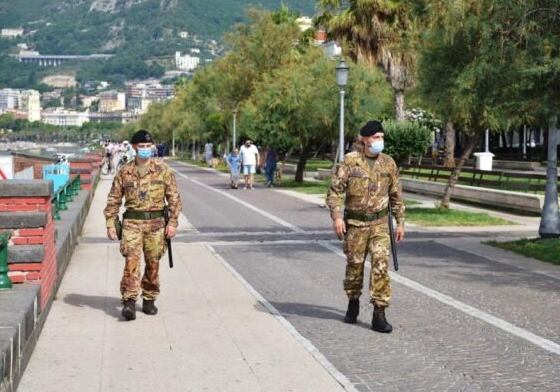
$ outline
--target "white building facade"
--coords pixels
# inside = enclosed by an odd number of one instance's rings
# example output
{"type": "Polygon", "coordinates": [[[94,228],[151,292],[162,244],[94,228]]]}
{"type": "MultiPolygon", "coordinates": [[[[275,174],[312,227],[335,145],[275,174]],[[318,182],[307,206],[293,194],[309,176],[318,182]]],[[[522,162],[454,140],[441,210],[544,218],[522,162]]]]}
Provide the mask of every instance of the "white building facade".
{"type": "Polygon", "coordinates": [[[89,110],[84,112],[80,112],[67,110],[58,108],[54,109],[44,110],[41,115],[43,123],[59,126],[65,127],[66,126],[82,126],[84,123],[89,122],[89,110]]]}
{"type": "Polygon", "coordinates": [[[176,52],[175,55],[175,64],[177,68],[188,71],[193,70],[198,66],[200,62],[200,58],[195,56],[191,56],[188,54],[181,56],[181,52],[176,52]]]}
{"type": "Polygon", "coordinates": [[[24,32],[23,28],[5,28],[1,30],[1,36],[4,37],[12,38],[15,37],[22,36],[24,32]]]}

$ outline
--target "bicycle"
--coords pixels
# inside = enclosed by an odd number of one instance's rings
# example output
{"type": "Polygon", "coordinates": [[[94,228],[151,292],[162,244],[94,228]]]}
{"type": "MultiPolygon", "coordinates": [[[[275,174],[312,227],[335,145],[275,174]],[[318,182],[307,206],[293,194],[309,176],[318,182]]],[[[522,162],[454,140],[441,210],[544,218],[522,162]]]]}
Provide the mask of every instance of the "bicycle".
{"type": "Polygon", "coordinates": [[[114,172],[113,168],[111,164],[111,158],[109,157],[105,157],[103,161],[101,170],[101,174],[106,175],[110,174],[114,174],[114,172]]]}

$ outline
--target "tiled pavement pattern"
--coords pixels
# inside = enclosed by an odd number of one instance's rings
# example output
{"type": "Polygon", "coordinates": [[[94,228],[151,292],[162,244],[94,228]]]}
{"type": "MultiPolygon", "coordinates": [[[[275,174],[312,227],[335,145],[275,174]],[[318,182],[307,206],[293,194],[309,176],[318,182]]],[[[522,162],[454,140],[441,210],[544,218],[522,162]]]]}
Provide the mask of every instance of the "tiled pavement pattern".
{"type": "MultiPolygon", "coordinates": [[[[267,247],[219,246],[215,249],[267,299],[344,374],[362,391],[558,391],[560,384],[560,357],[404,286],[395,283],[393,303],[387,314],[395,329],[391,335],[378,334],[369,330],[371,308],[363,295],[359,325],[350,326],[341,322],[346,304],[341,285],[345,260],[318,245],[302,245],[282,246],[266,245],[267,247]]],[[[436,260],[447,253],[456,270],[473,261],[461,260],[460,252],[450,251],[447,247],[432,243],[427,250],[422,246],[422,259],[409,254],[412,246],[402,248],[402,269],[409,278],[429,276],[429,286],[518,325],[527,322],[525,326],[533,332],[548,331],[550,340],[558,337],[558,327],[552,322],[558,311],[558,294],[553,289],[554,281],[542,282],[533,289],[528,287],[532,277],[527,275],[524,288],[517,271],[491,263],[479,273],[491,280],[482,288],[479,284],[447,279],[454,271],[448,272],[437,263],[427,266],[427,260],[436,260]],[[516,306],[507,306],[515,286],[522,286],[523,292],[515,297],[516,306]],[[542,301],[537,310],[531,308],[538,300],[542,301]],[[417,273],[421,269],[425,274],[417,273]]]]}
{"type": "MultiPolygon", "coordinates": [[[[520,338],[398,283],[394,283],[393,303],[386,314],[396,330],[389,336],[370,331],[371,307],[363,294],[359,324],[352,326],[341,322],[347,304],[342,288],[345,260],[319,244],[318,240],[334,240],[329,234],[330,220],[325,210],[265,189],[231,191],[231,195],[284,220],[306,232],[297,233],[246,208],[219,193],[180,177],[179,181],[184,197],[186,215],[198,231],[177,239],[178,241],[212,243],[217,252],[229,263],[267,300],[273,305],[343,373],[362,391],[523,391],[556,392],[560,390],[560,357],[520,338]]],[[[483,240],[489,236],[481,230],[468,233],[427,230],[408,230],[406,241],[399,246],[401,268],[399,274],[554,342],[560,343],[560,273],[547,276],[470,253],[467,247],[456,249],[436,241],[460,241],[466,236],[483,240]]],[[[224,193],[225,188],[216,174],[200,169],[175,166],[180,172],[224,193]]],[[[531,228],[527,232],[497,233],[501,237],[535,235],[531,228]]]]}

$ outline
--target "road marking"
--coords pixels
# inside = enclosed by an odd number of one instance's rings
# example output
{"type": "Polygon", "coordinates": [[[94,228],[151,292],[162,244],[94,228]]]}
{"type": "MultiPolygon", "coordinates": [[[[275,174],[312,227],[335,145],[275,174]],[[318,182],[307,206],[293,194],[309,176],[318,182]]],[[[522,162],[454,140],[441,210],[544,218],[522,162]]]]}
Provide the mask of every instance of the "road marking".
{"type": "Polygon", "coordinates": [[[178,223],[179,230],[183,231],[188,231],[192,233],[199,233],[197,229],[194,226],[182,212],[179,216],[178,223]]]}
{"type": "MultiPolygon", "coordinates": [[[[473,317],[477,318],[502,330],[536,345],[549,352],[560,355],[560,345],[508,322],[453,298],[393,272],[390,272],[391,279],[427,296],[435,299],[473,317]]],[[[279,223],[278,221],[284,222],[287,226],[285,227],[295,228],[297,232],[304,233],[305,231],[294,226],[280,219],[234,197],[224,192],[217,190],[195,180],[190,179],[184,174],[177,172],[180,175],[202,186],[223,194],[260,213],[279,223]]],[[[327,241],[318,240],[317,243],[342,257],[345,257],[342,251],[327,241]]],[[[366,263],[366,268],[371,268],[366,263]]]]}
{"type": "MultiPolygon", "coordinates": [[[[327,235],[331,234],[334,236],[333,230],[312,230],[310,231],[304,230],[303,233],[297,233],[293,231],[245,231],[223,232],[203,232],[197,231],[196,237],[223,237],[246,236],[280,236],[278,235],[298,236],[302,234],[309,235],[327,235]]],[[[193,238],[192,233],[188,238],[193,238]]]]}
{"type": "MultiPolygon", "coordinates": [[[[283,245],[296,244],[300,245],[319,244],[322,242],[327,242],[339,243],[339,240],[330,240],[310,239],[308,240],[288,240],[266,241],[252,240],[254,241],[204,241],[182,242],[178,242],[190,245],[229,246],[240,246],[263,245],[283,245]]],[[[177,240],[181,240],[178,237],[177,240]]]]}
{"type": "Polygon", "coordinates": [[[197,180],[191,178],[184,174],[179,172],[174,169],[176,173],[187,180],[192,182],[200,186],[220,194],[225,197],[230,199],[244,206],[245,207],[254,211],[281,225],[290,229],[295,232],[300,233],[304,233],[306,232],[302,229],[289,223],[288,222],[252,205],[229,194],[223,191],[216,189],[201,182],[197,180]]]}
{"type": "MultiPolygon", "coordinates": [[[[390,272],[391,279],[414,290],[448,305],[469,315],[477,318],[502,330],[532,343],[556,355],[560,355],[560,345],[524,329],[516,326],[506,321],[455,299],[447,295],[427,287],[410,279],[404,277],[394,272],[390,272]]],[[[320,245],[342,257],[346,258],[342,250],[325,241],[317,241],[320,245]]],[[[365,267],[369,269],[371,267],[366,263],[365,267]]]]}
{"type": "Polygon", "coordinates": [[[358,392],[353,383],[330,362],[313,344],[313,343],[300,334],[294,326],[268,301],[246,280],[211,246],[206,246],[223,265],[247,290],[259,302],[285,327],[288,331],[317,361],[347,392],[358,392]]]}

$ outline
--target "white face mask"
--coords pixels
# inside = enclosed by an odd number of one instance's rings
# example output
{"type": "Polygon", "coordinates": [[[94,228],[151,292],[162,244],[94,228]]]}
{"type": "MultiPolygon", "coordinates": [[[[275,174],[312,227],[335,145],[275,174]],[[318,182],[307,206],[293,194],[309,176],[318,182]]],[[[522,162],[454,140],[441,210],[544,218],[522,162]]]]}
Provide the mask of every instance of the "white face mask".
{"type": "Polygon", "coordinates": [[[382,139],[381,141],[377,141],[370,144],[368,147],[369,152],[375,155],[376,154],[378,154],[383,151],[384,147],[384,142],[382,139]]]}

